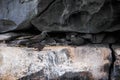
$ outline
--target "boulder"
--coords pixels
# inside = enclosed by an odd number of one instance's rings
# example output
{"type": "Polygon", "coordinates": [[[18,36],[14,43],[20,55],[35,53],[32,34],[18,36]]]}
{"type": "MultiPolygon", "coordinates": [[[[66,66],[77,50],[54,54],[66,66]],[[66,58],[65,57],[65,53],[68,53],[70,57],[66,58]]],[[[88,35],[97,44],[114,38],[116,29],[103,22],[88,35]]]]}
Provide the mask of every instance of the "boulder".
{"type": "Polygon", "coordinates": [[[5,32],[13,30],[19,30],[29,28],[32,26],[36,27],[39,31],[69,31],[87,33],[97,33],[105,31],[114,32],[112,31],[120,30],[120,25],[119,21],[120,15],[119,17],[120,10],[119,6],[120,2],[119,0],[17,0],[19,1],[13,0],[1,0],[0,3],[0,13],[1,11],[0,18],[0,33],[3,32],[5,32]]]}
{"type": "Polygon", "coordinates": [[[37,15],[38,11],[37,9],[38,1],[39,0],[1,0],[0,3],[0,33],[14,30],[25,29],[31,26],[30,21],[33,17],[37,15]]]}
{"type": "MultiPolygon", "coordinates": [[[[36,18],[31,21],[33,25],[39,29],[41,31],[45,30],[48,31],[71,31],[87,33],[96,33],[100,32],[105,31],[109,28],[111,28],[111,25],[114,19],[113,18],[114,13],[113,10],[111,0],[55,0],[51,3],[49,3],[49,7],[45,9],[45,10],[40,16],[36,18]]],[[[47,0],[42,0],[44,4],[47,0]]]]}
{"type": "Polygon", "coordinates": [[[57,80],[55,79],[64,80],[82,80],[108,80],[110,65],[111,67],[111,51],[107,45],[91,45],[87,45],[75,47],[67,46],[47,46],[42,49],[42,51],[37,51],[37,50],[33,48],[19,47],[11,47],[7,46],[4,44],[0,44],[0,79],[9,80],[13,80],[17,79],[22,80],[57,80]]]}

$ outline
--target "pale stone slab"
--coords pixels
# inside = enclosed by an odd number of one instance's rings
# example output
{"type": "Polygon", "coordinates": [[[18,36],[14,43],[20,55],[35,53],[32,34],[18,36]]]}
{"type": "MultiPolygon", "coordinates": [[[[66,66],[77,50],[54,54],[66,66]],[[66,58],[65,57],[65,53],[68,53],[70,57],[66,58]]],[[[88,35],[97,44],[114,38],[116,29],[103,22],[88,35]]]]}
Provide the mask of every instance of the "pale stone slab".
{"type": "Polygon", "coordinates": [[[87,45],[75,47],[71,46],[50,46],[46,47],[41,51],[36,51],[36,49],[23,47],[9,47],[5,45],[1,44],[0,47],[0,75],[1,79],[7,78],[10,77],[8,80],[19,79],[19,78],[23,79],[27,77],[31,79],[31,80],[35,80],[33,79],[36,78],[40,80],[46,80],[46,78],[50,79],[54,79],[52,80],[59,78],[62,80],[63,80],[62,78],[70,79],[76,77],[77,75],[78,79],[82,79],[82,78],[86,79],[86,77],[91,80],[96,79],[94,80],[103,79],[107,80],[108,78],[109,72],[109,68],[111,64],[110,60],[111,58],[111,51],[108,46],[104,45],[87,45]],[[35,74],[39,72],[39,74],[37,75],[35,75],[35,74]],[[35,76],[33,76],[34,73],[35,76]],[[71,74],[72,76],[69,75],[71,74]]]}

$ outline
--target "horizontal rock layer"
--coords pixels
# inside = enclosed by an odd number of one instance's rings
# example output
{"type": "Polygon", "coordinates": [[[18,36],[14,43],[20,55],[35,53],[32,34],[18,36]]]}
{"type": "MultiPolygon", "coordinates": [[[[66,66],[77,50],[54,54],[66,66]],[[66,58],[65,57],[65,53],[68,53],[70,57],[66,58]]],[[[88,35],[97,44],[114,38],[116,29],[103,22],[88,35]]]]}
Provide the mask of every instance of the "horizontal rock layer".
{"type": "Polygon", "coordinates": [[[1,0],[0,3],[0,13],[1,11],[0,18],[0,32],[5,32],[18,29],[17,30],[21,29],[30,28],[30,26],[34,26],[35,27],[40,31],[71,31],[87,33],[98,33],[104,31],[113,31],[120,30],[120,21],[119,23],[120,15],[119,17],[120,9],[120,1],[118,0],[17,0],[19,1],[14,0],[10,0],[4,1],[6,0],[1,0]]]}
{"type": "Polygon", "coordinates": [[[52,46],[44,47],[42,51],[36,51],[36,50],[32,48],[20,47],[9,47],[4,44],[0,44],[0,78],[4,80],[17,80],[15,79],[25,80],[29,79],[30,80],[45,80],[50,79],[54,80],[58,79],[63,80],[71,80],[75,79],[82,80],[80,79],[87,80],[108,80],[110,65],[111,67],[111,61],[112,57],[111,55],[111,51],[107,45],[87,45],[75,47],[69,46],[52,46]]]}
{"type": "MultiPolygon", "coordinates": [[[[111,24],[113,20],[113,11],[111,5],[112,7],[110,0],[78,0],[53,0],[55,1],[51,4],[50,4],[49,8],[46,9],[45,12],[38,16],[40,17],[37,18],[32,20],[32,24],[37,27],[40,31],[44,30],[53,31],[73,31],[78,32],[91,33],[95,33],[103,31],[110,27],[111,24]]],[[[45,3],[48,0],[44,0],[45,3]]]]}

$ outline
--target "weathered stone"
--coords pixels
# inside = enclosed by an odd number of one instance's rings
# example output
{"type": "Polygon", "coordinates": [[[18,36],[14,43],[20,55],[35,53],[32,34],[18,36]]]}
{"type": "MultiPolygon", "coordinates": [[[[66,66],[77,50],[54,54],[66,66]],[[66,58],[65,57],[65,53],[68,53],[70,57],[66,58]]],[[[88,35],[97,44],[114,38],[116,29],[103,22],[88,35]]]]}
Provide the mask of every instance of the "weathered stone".
{"type": "Polygon", "coordinates": [[[106,32],[102,33],[92,34],[82,34],[80,37],[84,38],[87,42],[95,43],[96,44],[100,44],[105,43],[109,44],[118,42],[119,38],[120,37],[115,35],[119,34],[119,30],[118,32],[114,32],[112,33],[108,32],[104,33],[106,32]]]}
{"type": "Polygon", "coordinates": [[[87,80],[108,80],[109,70],[109,69],[111,62],[110,63],[111,55],[111,51],[108,46],[102,45],[87,45],[75,47],[65,46],[57,46],[43,47],[45,48],[41,51],[36,51],[36,50],[32,48],[18,47],[9,47],[5,45],[1,44],[0,47],[0,54],[2,57],[1,59],[2,65],[0,65],[0,75],[1,79],[7,78],[6,77],[8,75],[7,79],[8,77],[13,78],[11,80],[15,79],[26,80],[28,79],[33,80],[37,79],[38,80],[44,80],[51,79],[53,80],[58,79],[63,80],[65,79],[70,80],[75,79],[82,80],[80,79],[87,80]]]}
{"type": "Polygon", "coordinates": [[[113,31],[120,30],[119,24],[120,25],[119,21],[120,15],[119,17],[120,9],[119,7],[120,1],[116,0],[17,0],[19,1],[14,0],[10,0],[4,1],[6,0],[1,0],[0,3],[0,13],[1,11],[0,18],[0,33],[3,32],[11,31],[12,30],[16,30],[25,29],[32,26],[33,25],[41,31],[71,31],[87,33],[96,33],[104,31],[113,31]],[[32,18],[32,22],[31,20],[32,18]]]}
{"type": "Polygon", "coordinates": [[[39,0],[38,8],[39,16],[47,9],[49,8],[50,4],[53,4],[51,3],[55,1],[53,0],[39,0]]]}
{"type": "Polygon", "coordinates": [[[119,7],[120,1],[116,0],[75,0],[17,0],[19,1],[14,0],[10,0],[4,1],[6,0],[1,0],[0,3],[0,13],[1,11],[0,18],[0,32],[7,32],[7,31],[23,29],[27,28],[33,25],[39,29],[41,31],[45,31],[43,30],[50,31],[71,31],[89,33],[96,33],[104,31],[113,31],[120,30],[119,24],[120,25],[119,21],[120,15],[119,17],[120,9],[119,7]],[[32,18],[32,22],[31,20],[32,18]]]}
{"type": "Polygon", "coordinates": [[[111,44],[116,42],[117,41],[115,37],[117,35],[106,35],[103,40],[102,43],[107,43],[111,44]]]}
{"type": "Polygon", "coordinates": [[[91,40],[92,43],[102,43],[106,35],[107,34],[102,33],[104,34],[100,33],[102,34],[93,34],[91,40]]]}
{"type": "Polygon", "coordinates": [[[112,48],[114,52],[115,57],[115,61],[113,65],[113,70],[111,76],[111,80],[119,80],[120,78],[120,46],[118,45],[113,45],[112,48]]]}
{"type": "MultiPolygon", "coordinates": [[[[113,20],[112,15],[113,17],[113,11],[111,5],[112,7],[110,0],[74,0],[54,0],[49,6],[39,17],[32,20],[32,24],[36,27],[41,31],[45,30],[50,31],[72,31],[88,33],[95,33],[107,30],[107,28],[110,28],[110,26],[113,20]]],[[[43,0],[43,3],[47,1],[45,0],[43,0]]]]}
{"type": "Polygon", "coordinates": [[[120,12],[120,1],[118,0],[111,0],[112,4],[112,6],[111,6],[113,9],[113,15],[114,13],[113,18],[114,20],[112,24],[111,23],[111,27],[107,30],[111,32],[114,31],[120,30],[120,14],[119,16],[120,12]]]}
{"type": "Polygon", "coordinates": [[[91,38],[89,40],[93,43],[101,43],[99,44],[104,43],[109,43],[107,44],[115,43],[117,40],[117,38],[115,38],[116,34],[108,33],[101,33],[97,34],[93,34],[91,38]]]}
{"type": "Polygon", "coordinates": [[[33,16],[37,15],[38,12],[37,11],[38,0],[1,0],[0,3],[0,33],[3,32],[5,32],[18,29],[24,29],[28,27],[30,27],[30,21],[32,17],[33,19],[33,16]]]}

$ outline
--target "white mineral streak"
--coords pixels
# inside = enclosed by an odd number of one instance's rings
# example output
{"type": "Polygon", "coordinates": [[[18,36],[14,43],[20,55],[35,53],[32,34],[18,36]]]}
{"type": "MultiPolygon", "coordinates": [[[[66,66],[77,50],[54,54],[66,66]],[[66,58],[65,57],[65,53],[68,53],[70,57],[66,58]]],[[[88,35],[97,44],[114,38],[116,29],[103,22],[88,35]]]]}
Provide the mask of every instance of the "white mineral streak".
{"type": "Polygon", "coordinates": [[[3,47],[1,43],[0,48],[0,65],[0,76],[2,77],[5,75],[9,75],[16,78],[17,79],[31,74],[39,71],[44,70],[44,75],[48,77],[50,79],[56,78],[61,76],[67,72],[80,72],[87,71],[91,73],[92,73],[93,77],[97,79],[98,79],[107,75],[108,75],[106,72],[102,71],[101,70],[105,64],[110,63],[107,57],[111,57],[111,52],[109,48],[101,46],[89,46],[89,45],[77,47],[64,46],[46,47],[41,51],[35,51],[35,49],[23,47],[9,47],[5,45],[3,47]]]}

